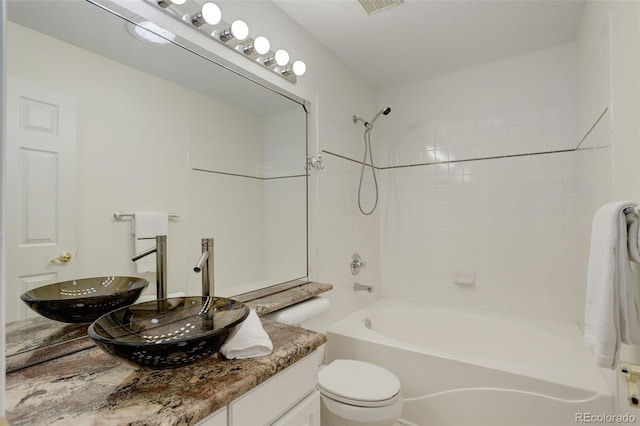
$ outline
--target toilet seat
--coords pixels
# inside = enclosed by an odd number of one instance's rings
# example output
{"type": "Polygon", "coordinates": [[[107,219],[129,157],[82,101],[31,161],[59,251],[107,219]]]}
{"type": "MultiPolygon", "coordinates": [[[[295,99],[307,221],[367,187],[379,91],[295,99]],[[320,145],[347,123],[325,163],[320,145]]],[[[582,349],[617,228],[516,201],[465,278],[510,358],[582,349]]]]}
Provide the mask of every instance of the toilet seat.
{"type": "Polygon", "coordinates": [[[352,360],[336,360],[320,371],[319,376],[318,388],[322,394],[336,401],[351,405],[363,407],[380,407],[394,404],[400,397],[401,385],[399,379],[391,372],[379,366],[362,361],[352,360]]]}

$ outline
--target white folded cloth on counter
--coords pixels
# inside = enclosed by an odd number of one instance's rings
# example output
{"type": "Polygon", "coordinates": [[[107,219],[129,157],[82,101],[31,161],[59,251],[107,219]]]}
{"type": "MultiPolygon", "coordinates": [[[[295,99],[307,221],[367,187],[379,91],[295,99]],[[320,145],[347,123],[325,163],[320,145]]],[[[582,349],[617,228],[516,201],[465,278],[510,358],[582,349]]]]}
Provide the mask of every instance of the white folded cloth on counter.
{"type": "MultiPolygon", "coordinates": [[[[134,237],[134,254],[139,253],[154,246],[156,242],[154,238],[158,235],[168,235],[168,214],[160,212],[152,212],[136,211],[133,218],[131,232],[134,237]],[[140,239],[142,238],[151,238],[149,239],[140,239]]],[[[137,273],[156,272],[156,257],[152,254],[136,261],[137,273]]]]}
{"type": "Polygon", "coordinates": [[[620,346],[620,342],[628,344],[640,344],[640,318],[637,305],[639,285],[632,271],[629,259],[627,236],[627,220],[624,210],[636,206],[634,202],[624,201],[606,204],[597,210],[593,222],[587,278],[584,341],[593,351],[594,357],[599,366],[612,368],[616,365],[620,346]]]}
{"type": "Polygon", "coordinates": [[[272,341],[264,330],[261,322],[255,310],[251,310],[247,318],[236,327],[228,339],[221,347],[220,352],[228,359],[244,359],[265,356],[271,354],[273,347],[272,341]]]}

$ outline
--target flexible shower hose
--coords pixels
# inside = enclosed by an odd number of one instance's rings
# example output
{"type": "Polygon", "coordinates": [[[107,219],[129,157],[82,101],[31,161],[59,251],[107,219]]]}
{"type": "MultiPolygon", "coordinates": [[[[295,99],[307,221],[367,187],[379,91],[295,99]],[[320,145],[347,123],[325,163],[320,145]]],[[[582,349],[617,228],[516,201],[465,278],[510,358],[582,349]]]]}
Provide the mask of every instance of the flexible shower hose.
{"type": "Polygon", "coordinates": [[[378,185],[375,170],[373,163],[373,156],[371,146],[371,137],[370,139],[371,128],[367,126],[364,133],[365,150],[363,158],[358,191],[358,206],[361,213],[365,215],[369,215],[373,213],[377,206],[379,195],[378,185]],[[366,165],[367,153],[369,154],[370,160],[370,165],[373,177],[375,188],[375,201],[372,209],[367,212],[363,209],[361,199],[361,194],[364,172],[366,165]]]}

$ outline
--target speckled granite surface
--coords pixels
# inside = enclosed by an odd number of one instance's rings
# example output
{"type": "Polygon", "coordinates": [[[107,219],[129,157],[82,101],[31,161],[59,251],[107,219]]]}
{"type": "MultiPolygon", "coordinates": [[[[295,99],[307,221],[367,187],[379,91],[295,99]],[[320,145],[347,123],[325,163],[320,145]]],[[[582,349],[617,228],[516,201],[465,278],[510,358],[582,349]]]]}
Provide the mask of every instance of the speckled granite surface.
{"type": "Polygon", "coordinates": [[[245,302],[248,306],[255,310],[260,315],[264,315],[311,298],[317,295],[324,293],[333,289],[333,285],[310,282],[300,286],[267,296],[251,301],[245,302]]]}
{"type": "Polygon", "coordinates": [[[97,348],[92,348],[14,372],[7,375],[5,401],[6,415],[12,425],[191,425],[196,423],[312,352],[327,340],[325,335],[263,319],[264,327],[274,343],[274,352],[269,356],[246,360],[222,360],[214,356],[186,367],[170,370],[138,370],[120,363],[97,348]]]}
{"type": "Polygon", "coordinates": [[[8,323],[6,329],[6,371],[9,372],[92,347],[94,343],[87,335],[88,324],[67,324],[40,317],[8,323]]]}
{"type": "MultiPolygon", "coordinates": [[[[94,343],[86,334],[86,330],[89,324],[67,324],[40,317],[8,323],[7,325],[6,344],[6,360],[7,372],[11,372],[83,350],[94,347],[94,343]]],[[[246,302],[246,304],[257,311],[258,315],[263,315],[313,297],[319,294],[332,290],[333,285],[310,282],[296,287],[246,302]]]]}

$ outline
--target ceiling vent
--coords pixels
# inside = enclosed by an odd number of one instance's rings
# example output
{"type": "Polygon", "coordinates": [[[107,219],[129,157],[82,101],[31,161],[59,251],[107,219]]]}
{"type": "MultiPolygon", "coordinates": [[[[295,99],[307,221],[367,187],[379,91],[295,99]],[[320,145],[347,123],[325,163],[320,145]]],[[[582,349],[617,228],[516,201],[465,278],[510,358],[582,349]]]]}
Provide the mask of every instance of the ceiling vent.
{"type": "Polygon", "coordinates": [[[390,8],[398,5],[402,3],[402,0],[358,0],[358,1],[368,15],[371,15],[390,8]]]}

